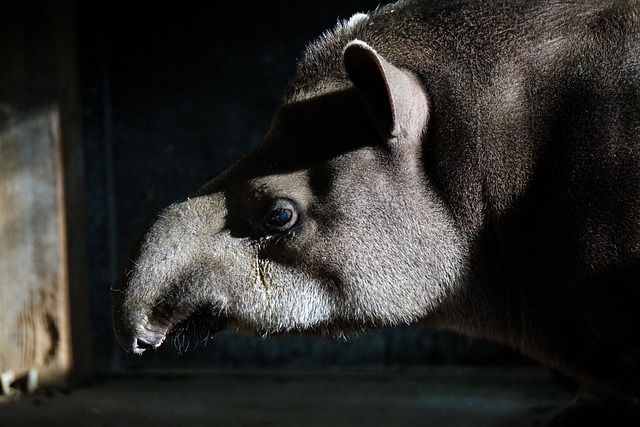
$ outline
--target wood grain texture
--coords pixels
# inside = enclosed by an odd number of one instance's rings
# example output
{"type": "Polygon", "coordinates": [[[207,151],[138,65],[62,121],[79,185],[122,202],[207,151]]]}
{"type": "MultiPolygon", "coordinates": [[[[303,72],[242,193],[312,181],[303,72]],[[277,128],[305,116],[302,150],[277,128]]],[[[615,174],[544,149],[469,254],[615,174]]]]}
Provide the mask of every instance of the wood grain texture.
{"type": "Polygon", "coordinates": [[[55,110],[45,110],[17,122],[0,135],[0,157],[3,161],[0,173],[0,290],[2,297],[0,301],[0,343],[0,370],[12,369],[19,377],[32,367],[41,370],[43,375],[57,375],[68,367],[69,361],[67,314],[66,267],[63,261],[64,237],[60,219],[64,212],[62,201],[62,186],[58,178],[60,142],[58,128],[59,116],[55,110]]]}
{"type": "Polygon", "coordinates": [[[87,375],[90,368],[86,284],[84,265],[83,167],[80,132],[81,126],[77,87],[75,32],[72,2],[67,0],[23,2],[12,0],[5,3],[0,18],[0,49],[3,59],[0,65],[0,373],[12,369],[18,378],[31,369],[37,369],[42,384],[59,384],[73,377],[80,378],[87,375]]]}

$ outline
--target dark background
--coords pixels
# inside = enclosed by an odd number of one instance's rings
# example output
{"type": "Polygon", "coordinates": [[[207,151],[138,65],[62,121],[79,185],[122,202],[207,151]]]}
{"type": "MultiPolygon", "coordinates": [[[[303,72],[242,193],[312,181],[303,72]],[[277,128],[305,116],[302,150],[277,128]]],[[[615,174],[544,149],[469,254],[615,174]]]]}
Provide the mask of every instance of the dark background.
{"type": "Polygon", "coordinates": [[[520,363],[518,356],[492,345],[418,327],[407,327],[363,335],[348,342],[297,336],[264,340],[224,332],[204,343],[191,342],[187,351],[180,352],[170,343],[142,357],[126,355],[116,344],[111,328],[110,289],[119,266],[134,240],[157,211],[209,181],[257,143],[267,129],[285,81],[292,72],[305,44],[353,13],[375,9],[380,1],[362,0],[327,0],[320,2],[273,1],[269,2],[227,2],[223,9],[204,3],[77,2],[77,16],[85,157],[88,267],[93,345],[98,370],[105,371],[154,368],[169,369],[395,369],[410,365],[520,363]]]}

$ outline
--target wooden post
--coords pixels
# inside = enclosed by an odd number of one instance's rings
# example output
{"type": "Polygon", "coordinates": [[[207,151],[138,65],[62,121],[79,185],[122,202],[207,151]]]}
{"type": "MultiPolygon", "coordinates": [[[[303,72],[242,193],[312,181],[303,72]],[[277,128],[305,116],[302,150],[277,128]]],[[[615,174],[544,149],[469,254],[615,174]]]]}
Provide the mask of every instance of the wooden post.
{"type": "Polygon", "coordinates": [[[9,0],[4,2],[0,16],[0,373],[12,371],[16,377],[24,376],[30,370],[38,373],[41,385],[55,385],[84,378],[90,374],[91,358],[89,338],[87,286],[85,276],[83,190],[83,167],[80,133],[81,127],[78,89],[74,19],[72,0],[40,1],[9,0]]]}

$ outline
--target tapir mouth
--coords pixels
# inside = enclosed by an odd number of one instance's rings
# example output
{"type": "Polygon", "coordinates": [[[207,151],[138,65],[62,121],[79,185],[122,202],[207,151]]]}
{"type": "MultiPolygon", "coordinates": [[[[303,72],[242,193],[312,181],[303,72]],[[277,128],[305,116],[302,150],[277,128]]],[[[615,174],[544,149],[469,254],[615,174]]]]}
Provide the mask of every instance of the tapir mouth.
{"type": "Polygon", "coordinates": [[[167,336],[172,336],[174,346],[179,353],[185,351],[190,347],[192,343],[194,348],[202,344],[205,345],[211,337],[220,331],[228,328],[230,323],[229,319],[220,315],[219,310],[215,310],[215,315],[209,307],[208,309],[195,310],[191,315],[174,325],[169,331],[167,336]]]}
{"type": "Polygon", "coordinates": [[[180,353],[194,341],[196,346],[205,342],[214,334],[228,327],[230,320],[222,316],[219,309],[210,307],[201,307],[190,311],[177,314],[170,319],[165,319],[145,325],[136,325],[136,332],[128,339],[120,340],[124,349],[133,354],[142,355],[146,350],[159,348],[167,339],[167,337],[173,336],[173,344],[180,353]]]}

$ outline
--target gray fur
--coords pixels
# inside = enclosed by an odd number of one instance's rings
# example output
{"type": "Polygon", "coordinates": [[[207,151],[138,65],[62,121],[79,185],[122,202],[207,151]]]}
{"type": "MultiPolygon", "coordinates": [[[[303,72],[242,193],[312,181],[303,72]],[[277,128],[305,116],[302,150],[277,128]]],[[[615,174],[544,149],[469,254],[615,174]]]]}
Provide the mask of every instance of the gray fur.
{"type": "Polygon", "coordinates": [[[117,337],[125,348],[138,353],[159,345],[176,324],[198,311],[217,326],[264,334],[304,331],[334,335],[369,328],[418,322],[500,342],[549,365],[591,388],[636,395],[640,392],[640,310],[640,43],[640,4],[636,1],[490,1],[402,1],[340,23],[308,46],[263,142],[243,159],[190,198],[167,208],[141,241],[132,264],[126,266],[114,294],[114,319],[117,337]],[[289,231],[274,233],[263,225],[275,202],[294,208],[299,220],[289,231]]]}

